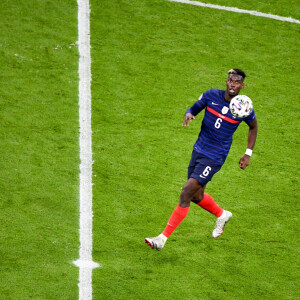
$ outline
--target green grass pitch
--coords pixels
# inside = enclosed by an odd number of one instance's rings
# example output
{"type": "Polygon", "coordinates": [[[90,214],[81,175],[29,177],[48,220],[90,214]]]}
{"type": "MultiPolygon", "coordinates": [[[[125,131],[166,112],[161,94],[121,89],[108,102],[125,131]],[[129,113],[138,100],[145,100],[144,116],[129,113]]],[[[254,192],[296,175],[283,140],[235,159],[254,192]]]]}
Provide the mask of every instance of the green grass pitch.
{"type": "MultiPolygon", "coordinates": [[[[103,266],[93,271],[93,299],[300,299],[299,245],[299,118],[299,71],[300,25],[269,19],[159,0],[91,0],[92,90],[93,165],[93,209],[94,213],[93,246],[93,259],[103,266]],[[244,69],[247,75],[244,93],[253,99],[259,127],[258,138],[250,165],[244,172],[238,168],[238,160],[245,150],[247,139],[247,126],[242,124],[236,133],[230,154],[222,169],[207,186],[207,190],[221,206],[233,212],[233,219],[227,226],[224,235],[216,240],[210,237],[216,218],[193,204],[187,217],[170,238],[162,252],[151,250],[144,242],[145,237],[160,234],[177,203],[181,189],[186,180],[186,172],[192,148],[200,129],[202,114],[187,128],[181,127],[185,110],[192,105],[201,93],[210,88],[225,88],[226,71],[233,67],[244,69]]],[[[78,299],[78,269],[71,262],[78,258],[79,236],[79,202],[78,87],[77,2],[72,0],[49,1],[45,0],[29,1],[2,0],[0,11],[0,52],[1,74],[0,97],[1,143],[0,286],[0,299],[78,299]]],[[[300,19],[300,6],[297,0],[261,1],[212,0],[207,3],[236,7],[300,19]]]]}

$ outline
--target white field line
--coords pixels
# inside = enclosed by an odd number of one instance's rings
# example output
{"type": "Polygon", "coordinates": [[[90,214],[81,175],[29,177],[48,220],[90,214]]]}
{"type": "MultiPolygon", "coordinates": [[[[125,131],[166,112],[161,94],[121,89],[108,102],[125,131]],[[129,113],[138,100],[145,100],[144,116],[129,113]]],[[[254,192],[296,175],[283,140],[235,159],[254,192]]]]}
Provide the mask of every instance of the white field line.
{"type": "Polygon", "coordinates": [[[90,43],[90,15],[89,0],[78,0],[78,33],[79,59],[79,116],[80,134],[79,138],[80,152],[80,176],[79,174],[80,184],[79,198],[80,204],[80,225],[79,232],[80,238],[79,259],[73,262],[79,268],[79,300],[88,300],[92,299],[92,270],[100,265],[92,261],[92,221],[93,217],[92,206],[92,140],[91,117],[91,66],[90,43]]]}
{"type": "Polygon", "coordinates": [[[200,2],[196,1],[184,0],[170,0],[168,1],[175,2],[189,4],[197,6],[206,7],[214,9],[223,10],[232,12],[248,14],[256,16],[268,18],[287,22],[300,24],[300,20],[294,19],[290,17],[283,17],[271,14],[268,14],[250,10],[239,9],[239,8],[223,6],[205,3],[200,2]]]}

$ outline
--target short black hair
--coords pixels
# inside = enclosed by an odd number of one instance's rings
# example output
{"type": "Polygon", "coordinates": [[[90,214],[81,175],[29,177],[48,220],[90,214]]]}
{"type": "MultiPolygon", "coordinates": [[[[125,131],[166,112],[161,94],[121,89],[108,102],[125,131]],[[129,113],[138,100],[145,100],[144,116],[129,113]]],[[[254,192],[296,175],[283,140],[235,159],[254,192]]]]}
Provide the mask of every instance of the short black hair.
{"type": "Polygon", "coordinates": [[[232,74],[234,74],[242,76],[243,80],[243,82],[246,76],[245,72],[240,69],[234,68],[232,70],[231,68],[228,72],[228,76],[232,74]]]}

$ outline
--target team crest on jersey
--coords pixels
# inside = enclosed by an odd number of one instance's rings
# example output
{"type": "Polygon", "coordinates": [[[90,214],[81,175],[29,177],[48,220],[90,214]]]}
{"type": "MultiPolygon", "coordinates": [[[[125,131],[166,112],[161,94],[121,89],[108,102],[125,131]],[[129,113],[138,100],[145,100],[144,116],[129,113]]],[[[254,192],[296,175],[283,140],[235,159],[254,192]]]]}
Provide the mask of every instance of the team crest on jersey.
{"type": "Polygon", "coordinates": [[[224,115],[228,113],[229,109],[228,107],[224,106],[222,109],[222,114],[224,115]]]}

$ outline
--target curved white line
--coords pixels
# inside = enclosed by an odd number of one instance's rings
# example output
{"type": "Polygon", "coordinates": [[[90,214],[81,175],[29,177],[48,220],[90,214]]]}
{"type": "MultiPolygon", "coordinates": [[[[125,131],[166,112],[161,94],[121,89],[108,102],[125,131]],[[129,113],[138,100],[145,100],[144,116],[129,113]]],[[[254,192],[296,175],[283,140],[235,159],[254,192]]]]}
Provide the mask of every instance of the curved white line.
{"type": "Polygon", "coordinates": [[[239,9],[239,8],[223,6],[205,3],[200,2],[196,1],[184,0],[170,0],[168,1],[175,2],[189,4],[197,6],[206,7],[214,9],[223,10],[232,12],[248,14],[256,16],[268,18],[287,22],[300,24],[300,20],[294,19],[290,17],[284,17],[271,14],[268,14],[250,10],[239,9]]]}

